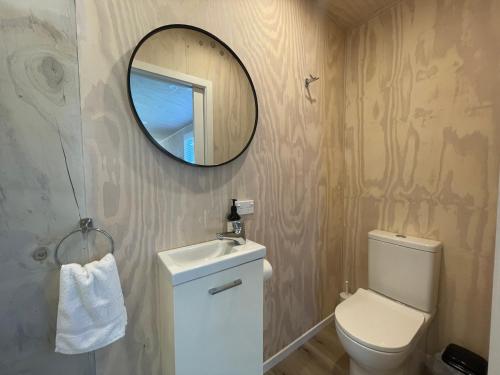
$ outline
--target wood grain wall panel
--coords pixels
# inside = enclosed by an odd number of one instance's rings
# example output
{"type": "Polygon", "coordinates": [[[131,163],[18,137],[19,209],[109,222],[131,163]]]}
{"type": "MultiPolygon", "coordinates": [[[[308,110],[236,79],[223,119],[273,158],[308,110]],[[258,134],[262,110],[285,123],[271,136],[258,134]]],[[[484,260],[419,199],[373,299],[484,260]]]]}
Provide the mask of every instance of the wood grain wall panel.
{"type": "Polygon", "coordinates": [[[251,136],[255,122],[256,110],[251,86],[241,66],[226,49],[225,47],[208,36],[193,30],[181,29],[169,29],[154,35],[142,45],[136,56],[137,60],[152,64],[208,80],[212,82],[213,92],[213,119],[214,159],[211,164],[220,164],[235,157],[246,145],[251,136]]]}
{"type": "MultiPolygon", "coordinates": [[[[54,353],[54,347],[58,293],[58,269],[53,260],[53,250],[57,241],[73,229],[78,222],[79,216],[71,186],[69,182],[60,141],[65,147],[68,166],[75,186],[76,198],[84,214],[84,191],[76,38],[75,4],[70,0],[22,1],[2,0],[0,4],[0,312],[0,371],[1,375],[34,374],[67,374],[84,375],[93,373],[93,358],[91,354],[67,356],[54,353]],[[48,260],[37,262],[32,257],[32,252],[39,247],[47,247],[49,255],[48,260]]],[[[72,260],[87,261],[86,245],[76,236],[71,243],[73,255],[72,260]]]]}
{"type": "Polygon", "coordinates": [[[117,248],[116,254],[129,316],[126,338],[96,353],[98,374],[157,374],[159,367],[156,256],[157,251],[212,239],[223,228],[230,197],[256,199],[255,214],[247,220],[248,237],[266,245],[275,272],[265,291],[265,358],[274,354],[332,312],[340,286],[342,229],[343,125],[344,34],[312,2],[271,0],[248,1],[152,0],[138,2],[131,0],[77,0],[77,12],[86,180],[88,209],[115,237],[117,248]],[[126,95],[126,69],[132,50],[143,35],[156,27],[172,23],[185,23],[204,28],[224,40],[241,58],[254,80],[260,105],[259,124],[254,141],[242,157],[227,166],[211,169],[189,167],[168,158],[150,144],[134,121],[126,95]],[[322,78],[312,86],[309,95],[305,90],[303,82],[308,73],[317,74],[322,78]]]}
{"type": "Polygon", "coordinates": [[[440,240],[444,242],[444,256],[441,271],[439,310],[431,330],[430,351],[436,350],[453,341],[487,357],[488,350],[493,256],[495,231],[498,172],[499,162],[500,72],[500,8],[497,1],[471,1],[412,0],[402,2],[363,25],[350,31],[347,44],[346,97],[346,167],[345,212],[346,228],[344,258],[345,272],[357,287],[367,287],[367,231],[376,228],[440,240]]]}
{"type": "Polygon", "coordinates": [[[367,21],[378,13],[400,1],[398,0],[329,0],[315,0],[318,4],[326,10],[335,22],[338,25],[347,29],[357,26],[367,21]]]}

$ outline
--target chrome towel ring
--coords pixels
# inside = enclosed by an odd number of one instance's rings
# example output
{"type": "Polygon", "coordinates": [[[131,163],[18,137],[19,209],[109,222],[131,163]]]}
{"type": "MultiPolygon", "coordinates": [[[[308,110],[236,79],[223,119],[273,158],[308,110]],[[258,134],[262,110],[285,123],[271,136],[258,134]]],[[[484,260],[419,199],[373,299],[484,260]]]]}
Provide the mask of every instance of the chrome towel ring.
{"type": "Polygon", "coordinates": [[[107,237],[110,241],[111,249],[110,253],[113,254],[114,252],[114,241],[111,235],[103,229],[97,228],[93,226],[93,220],[90,218],[84,218],[79,221],[80,228],[73,231],[68,234],[60,240],[55,249],[55,259],[58,265],[62,266],[63,264],[59,257],[59,250],[62,243],[73,234],[80,232],[83,234],[85,234],[91,231],[95,231],[100,233],[107,237]]]}

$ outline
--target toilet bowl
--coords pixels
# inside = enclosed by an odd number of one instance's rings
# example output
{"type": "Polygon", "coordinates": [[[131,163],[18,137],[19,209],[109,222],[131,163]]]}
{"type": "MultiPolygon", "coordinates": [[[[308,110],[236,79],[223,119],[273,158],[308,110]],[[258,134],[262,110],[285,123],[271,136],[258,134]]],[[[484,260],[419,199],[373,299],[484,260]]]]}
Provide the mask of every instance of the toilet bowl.
{"type": "Polygon", "coordinates": [[[350,375],[403,375],[418,374],[418,368],[412,368],[414,362],[409,359],[414,354],[418,341],[425,333],[432,316],[428,314],[403,305],[369,290],[359,289],[353,296],[338,306],[335,312],[335,321],[336,329],[339,339],[350,358],[350,375]]]}
{"type": "Polygon", "coordinates": [[[350,359],[350,375],[419,375],[422,364],[420,345],[424,340],[427,328],[436,310],[439,273],[441,254],[441,242],[418,238],[377,230],[368,233],[368,289],[359,289],[349,298],[338,305],[335,311],[335,323],[338,336],[350,359]]]}

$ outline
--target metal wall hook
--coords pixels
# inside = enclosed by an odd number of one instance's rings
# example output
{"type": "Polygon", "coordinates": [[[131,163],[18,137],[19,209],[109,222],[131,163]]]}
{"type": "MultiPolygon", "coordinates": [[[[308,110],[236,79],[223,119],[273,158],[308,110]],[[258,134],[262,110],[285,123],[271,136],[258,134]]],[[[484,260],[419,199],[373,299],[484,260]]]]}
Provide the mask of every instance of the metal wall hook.
{"type": "Polygon", "coordinates": [[[305,88],[308,89],[309,89],[309,86],[311,83],[316,81],[320,79],[318,78],[320,77],[314,76],[311,74],[309,74],[309,78],[306,78],[305,81],[305,88]]]}
{"type": "Polygon", "coordinates": [[[87,233],[92,227],[93,229],[93,222],[92,218],[84,218],[79,221],[79,223],[80,229],[82,233],[87,233]]]}

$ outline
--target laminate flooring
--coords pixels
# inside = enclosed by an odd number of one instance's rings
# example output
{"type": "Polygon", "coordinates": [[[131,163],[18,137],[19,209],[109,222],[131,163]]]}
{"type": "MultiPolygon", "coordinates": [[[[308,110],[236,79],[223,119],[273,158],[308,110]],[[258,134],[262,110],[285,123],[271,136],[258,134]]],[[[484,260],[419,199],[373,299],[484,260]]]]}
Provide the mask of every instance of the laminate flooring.
{"type": "Polygon", "coordinates": [[[322,330],[314,337],[269,371],[264,375],[348,375],[349,365],[349,359],[342,346],[336,333],[334,323],[331,323],[322,330]]]}

